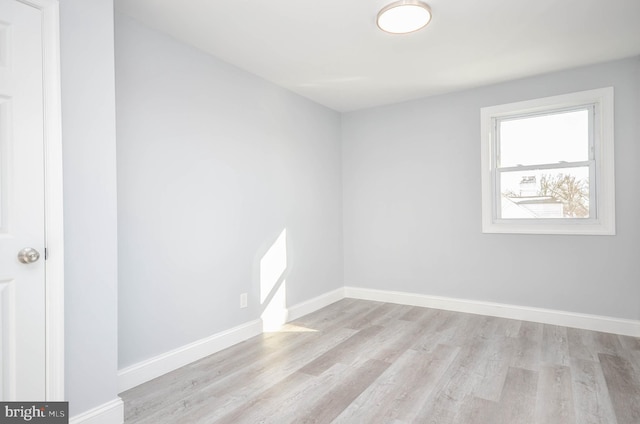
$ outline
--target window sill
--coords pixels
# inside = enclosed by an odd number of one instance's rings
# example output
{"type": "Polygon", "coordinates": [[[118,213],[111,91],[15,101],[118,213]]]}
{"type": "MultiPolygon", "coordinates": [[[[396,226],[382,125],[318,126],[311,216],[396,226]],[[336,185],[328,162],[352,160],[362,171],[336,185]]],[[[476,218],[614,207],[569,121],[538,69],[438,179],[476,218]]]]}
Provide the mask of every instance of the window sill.
{"type": "Polygon", "coordinates": [[[492,234],[535,234],[558,235],[616,235],[615,224],[588,220],[585,223],[584,220],[567,220],[560,223],[545,222],[545,220],[537,220],[533,221],[525,220],[502,220],[493,222],[483,222],[482,232],[492,234]]]}

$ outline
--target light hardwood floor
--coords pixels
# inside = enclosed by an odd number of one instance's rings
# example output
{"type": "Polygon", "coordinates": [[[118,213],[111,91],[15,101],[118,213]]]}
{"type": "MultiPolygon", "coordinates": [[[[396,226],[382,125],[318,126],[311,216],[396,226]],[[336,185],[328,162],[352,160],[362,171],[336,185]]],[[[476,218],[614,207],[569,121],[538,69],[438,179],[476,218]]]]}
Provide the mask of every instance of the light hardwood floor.
{"type": "Polygon", "coordinates": [[[257,423],[321,423],[520,424],[640,424],[640,339],[629,337],[549,325],[424,308],[349,299],[345,299],[287,325],[283,330],[256,337],[123,393],[126,424],[257,423]]]}

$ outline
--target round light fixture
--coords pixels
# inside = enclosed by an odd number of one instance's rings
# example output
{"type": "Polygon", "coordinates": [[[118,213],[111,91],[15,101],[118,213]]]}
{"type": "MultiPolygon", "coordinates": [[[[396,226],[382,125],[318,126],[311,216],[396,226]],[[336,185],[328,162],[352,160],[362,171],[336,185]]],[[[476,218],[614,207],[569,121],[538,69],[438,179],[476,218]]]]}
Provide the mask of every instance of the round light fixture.
{"type": "Polygon", "coordinates": [[[379,28],[386,32],[394,34],[403,34],[416,31],[426,26],[430,21],[432,16],[430,7],[424,2],[417,0],[400,0],[387,5],[378,13],[376,22],[379,28]]]}

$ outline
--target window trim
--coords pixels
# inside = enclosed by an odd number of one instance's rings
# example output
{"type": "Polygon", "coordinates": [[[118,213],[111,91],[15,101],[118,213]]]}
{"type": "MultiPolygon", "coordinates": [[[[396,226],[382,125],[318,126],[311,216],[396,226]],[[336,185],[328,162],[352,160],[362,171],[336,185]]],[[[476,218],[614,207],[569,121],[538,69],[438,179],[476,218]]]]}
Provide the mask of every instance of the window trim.
{"type": "Polygon", "coordinates": [[[537,99],[481,108],[482,233],[549,234],[615,235],[615,195],[614,172],[614,87],[603,88],[537,99]],[[498,219],[496,210],[498,203],[496,162],[497,156],[496,119],[549,112],[565,109],[569,109],[594,104],[593,129],[593,155],[589,157],[595,160],[593,171],[595,175],[590,184],[592,187],[590,197],[595,196],[595,205],[596,216],[588,219],[579,218],[549,219],[498,219]]]}

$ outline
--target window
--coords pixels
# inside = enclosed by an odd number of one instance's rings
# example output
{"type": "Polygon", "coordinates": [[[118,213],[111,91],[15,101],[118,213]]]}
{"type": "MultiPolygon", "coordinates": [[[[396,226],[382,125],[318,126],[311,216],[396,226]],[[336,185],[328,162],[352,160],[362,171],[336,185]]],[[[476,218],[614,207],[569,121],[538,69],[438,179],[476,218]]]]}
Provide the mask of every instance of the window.
{"type": "Polygon", "coordinates": [[[613,130],[613,87],[483,108],[481,110],[483,233],[578,234],[615,234],[613,130]]]}

